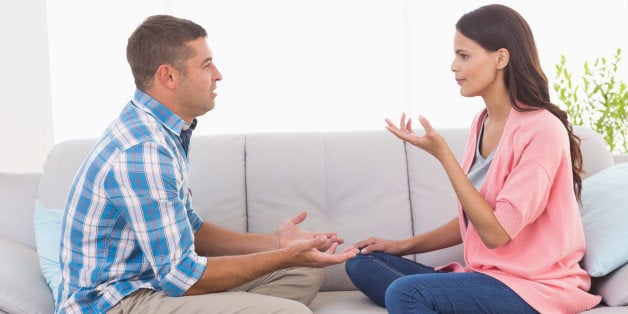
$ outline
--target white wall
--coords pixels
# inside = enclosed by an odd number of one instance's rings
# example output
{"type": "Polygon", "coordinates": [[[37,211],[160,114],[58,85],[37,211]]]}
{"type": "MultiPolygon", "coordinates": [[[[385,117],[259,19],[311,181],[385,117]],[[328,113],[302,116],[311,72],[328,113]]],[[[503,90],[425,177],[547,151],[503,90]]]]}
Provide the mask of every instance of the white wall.
{"type": "Polygon", "coordinates": [[[47,154],[53,144],[52,116],[49,71],[46,0],[29,0],[27,1],[0,1],[0,67],[1,71],[0,78],[0,172],[28,172],[41,171],[47,154]]]}
{"type": "MultiPolygon", "coordinates": [[[[67,139],[99,136],[133,94],[133,82],[125,56],[126,40],[135,27],[150,14],[167,13],[194,20],[207,28],[216,63],[225,78],[219,83],[216,109],[201,118],[196,134],[268,131],[288,131],[382,129],[384,117],[396,118],[402,110],[412,115],[425,114],[436,127],[466,127],[473,115],[482,105],[480,99],[461,98],[449,67],[453,55],[451,48],[455,22],[463,13],[493,1],[482,0],[426,2],[410,0],[261,0],[207,0],[202,2],[186,0],[113,0],[102,2],[75,0],[55,1],[31,0],[0,3],[0,22],[3,47],[0,60],[4,73],[1,77],[0,91],[4,97],[0,105],[1,138],[0,171],[38,171],[51,145],[67,139]]],[[[563,53],[567,55],[569,68],[573,71],[581,69],[583,61],[602,56],[610,56],[616,48],[624,49],[621,80],[628,81],[628,0],[575,1],[559,0],[541,3],[525,0],[503,0],[523,15],[531,25],[540,51],[542,65],[551,82],[554,77],[554,65],[563,53]]]]}
{"type": "Polygon", "coordinates": [[[481,98],[465,98],[460,96],[453,75],[449,70],[453,55],[453,36],[455,23],[461,15],[483,5],[494,3],[505,4],[516,10],[526,19],[532,30],[540,57],[542,68],[549,81],[551,101],[558,105],[562,104],[553,91],[553,82],[556,75],[555,64],[559,62],[562,53],[567,56],[567,68],[577,75],[583,72],[582,68],[585,60],[593,61],[602,56],[609,58],[614,55],[617,48],[623,49],[620,78],[628,85],[628,0],[608,0],[586,1],[561,0],[541,1],[519,0],[468,0],[462,1],[446,0],[435,3],[420,1],[407,0],[411,14],[410,24],[411,52],[413,56],[411,67],[413,92],[410,108],[415,115],[421,113],[426,114],[434,126],[467,126],[471,118],[483,105],[481,98]]]}
{"type": "MultiPolygon", "coordinates": [[[[408,0],[218,0],[110,1],[98,3],[73,0],[70,5],[82,14],[69,18],[66,13],[67,1],[51,1],[49,10],[52,64],[55,142],[78,137],[98,137],[132,95],[132,78],[124,57],[126,38],[147,14],[165,12],[196,21],[207,29],[216,64],[225,78],[218,85],[215,109],[201,118],[195,134],[271,131],[315,131],[369,129],[382,129],[384,117],[397,118],[403,110],[413,116],[424,114],[437,127],[465,127],[482,105],[481,99],[461,97],[450,70],[454,25],[462,14],[493,1],[487,0],[447,0],[435,2],[408,0]],[[78,29],[77,24],[91,27],[78,29]]],[[[628,0],[599,0],[595,2],[559,0],[544,2],[524,0],[501,0],[522,14],[531,25],[540,51],[542,65],[550,81],[555,77],[554,66],[566,53],[570,71],[580,70],[585,59],[611,55],[618,47],[624,49],[623,73],[628,73],[628,0]]]]}
{"type": "Polygon", "coordinates": [[[126,59],[126,47],[128,38],[135,28],[149,15],[167,13],[163,1],[147,0],[114,0],[100,1],[65,0],[48,2],[48,27],[50,42],[53,118],[55,133],[55,143],[65,140],[82,137],[98,137],[118,114],[122,108],[132,97],[134,89],[133,77],[126,59]],[[71,14],[67,12],[81,12],[71,14]]]}

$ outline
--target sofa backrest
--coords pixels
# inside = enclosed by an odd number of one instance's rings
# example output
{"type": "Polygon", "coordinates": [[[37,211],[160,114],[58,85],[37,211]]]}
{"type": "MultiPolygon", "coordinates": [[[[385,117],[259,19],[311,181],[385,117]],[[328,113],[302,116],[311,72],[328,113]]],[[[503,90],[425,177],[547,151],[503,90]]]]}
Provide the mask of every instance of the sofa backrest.
{"type": "Polygon", "coordinates": [[[41,177],[41,173],[0,173],[0,218],[0,238],[10,239],[23,244],[33,249],[36,247],[35,242],[33,215],[35,204],[34,200],[36,196],[37,185],[41,177]]]}
{"type": "MultiPolygon", "coordinates": [[[[406,143],[408,166],[409,184],[411,193],[413,222],[413,233],[417,235],[432,230],[457,217],[457,199],[447,175],[438,161],[428,153],[412,145],[406,143]]],[[[464,263],[462,245],[429,253],[418,254],[415,259],[427,265],[435,266],[455,262],[464,263]]],[[[445,138],[460,164],[461,163],[469,133],[468,129],[442,129],[438,132],[445,138]]]]}
{"type": "Polygon", "coordinates": [[[602,170],[615,164],[614,161],[613,156],[608,149],[604,140],[600,134],[590,129],[583,127],[574,127],[574,130],[577,136],[581,137],[581,147],[583,158],[583,165],[584,173],[580,175],[584,179],[602,170]]]}
{"type": "MultiPolygon", "coordinates": [[[[350,245],[369,236],[376,236],[394,239],[406,238],[412,235],[412,219],[404,144],[386,132],[376,131],[339,133],[302,133],[250,134],[246,141],[247,204],[250,232],[274,232],[281,222],[303,210],[308,211],[308,217],[303,224],[304,228],[317,232],[334,231],[350,245]]],[[[323,290],[344,290],[355,289],[348,278],[342,264],[326,268],[323,290]]]]}
{"type": "MultiPolygon", "coordinates": [[[[234,135],[196,136],[192,141],[190,149],[190,168],[195,169],[190,172],[190,180],[193,192],[194,205],[202,216],[224,226],[237,231],[246,231],[246,202],[244,164],[244,147],[245,134],[234,135]]],[[[44,166],[44,172],[39,183],[37,194],[38,200],[47,208],[63,209],[74,177],[92,147],[96,143],[96,139],[81,139],[65,141],[53,147],[44,166]]]]}
{"type": "MultiPolygon", "coordinates": [[[[442,168],[432,156],[411,145],[407,145],[386,131],[372,131],[287,133],[263,133],[220,135],[194,135],[190,149],[190,182],[193,193],[193,205],[203,218],[234,230],[265,233],[272,232],[285,220],[306,209],[308,216],[302,227],[316,232],[335,231],[349,244],[373,236],[392,239],[401,239],[430,230],[455,217],[457,202],[450,184],[442,168]]],[[[50,153],[38,186],[37,197],[43,205],[49,208],[63,208],[73,177],[96,140],[68,140],[55,146],[50,153]]],[[[588,176],[613,164],[613,160],[599,134],[584,128],[576,128],[576,132],[583,138],[584,167],[588,176]]],[[[446,250],[409,257],[430,265],[438,265],[453,261],[463,262],[461,245],[446,250]]],[[[349,290],[354,288],[341,265],[326,268],[323,290],[349,290]]],[[[456,157],[461,161],[468,134],[468,129],[444,129],[438,130],[448,142],[456,157]]],[[[32,215],[28,227],[32,228],[32,215]]]]}

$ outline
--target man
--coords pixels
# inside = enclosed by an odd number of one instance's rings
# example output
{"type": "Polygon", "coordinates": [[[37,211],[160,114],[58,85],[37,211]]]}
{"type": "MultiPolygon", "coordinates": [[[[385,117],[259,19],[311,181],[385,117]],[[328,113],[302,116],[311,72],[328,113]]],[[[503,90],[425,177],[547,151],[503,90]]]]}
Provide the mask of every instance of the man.
{"type": "Polygon", "coordinates": [[[317,234],[299,229],[297,225],[305,219],[305,211],[285,221],[275,234],[265,235],[232,232],[201,219],[191,207],[191,195],[188,185],[188,147],[191,134],[197,123],[196,119],[214,107],[216,83],[222,79],[206,41],[207,33],[202,27],[190,21],[166,15],[148,17],[130,36],[127,48],[127,58],[132,70],[137,88],[135,95],[95,145],[74,180],[66,205],[60,256],[62,279],[58,301],[58,312],[63,313],[92,312],[127,313],[183,312],[232,312],[241,311],[255,313],[277,312],[296,313],[311,312],[306,306],[312,301],[322,282],[322,267],[343,262],[357,254],[357,249],[350,247],[335,255],[336,246],[344,242],[333,233],[317,234]]]}

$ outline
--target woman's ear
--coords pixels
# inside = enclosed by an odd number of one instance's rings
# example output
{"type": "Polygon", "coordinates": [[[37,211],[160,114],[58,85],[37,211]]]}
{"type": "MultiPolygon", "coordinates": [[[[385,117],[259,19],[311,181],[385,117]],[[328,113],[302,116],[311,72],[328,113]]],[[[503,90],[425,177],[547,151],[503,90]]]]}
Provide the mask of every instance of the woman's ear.
{"type": "Polygon", "coordinates": [[[498,53],[498,65],[497,63],[498,69],[502,69],[506,67],[508,65],[509,61],[509,57],[510,55],[508,50],[504,48],[502,48],[497,51],[498,53]]]}

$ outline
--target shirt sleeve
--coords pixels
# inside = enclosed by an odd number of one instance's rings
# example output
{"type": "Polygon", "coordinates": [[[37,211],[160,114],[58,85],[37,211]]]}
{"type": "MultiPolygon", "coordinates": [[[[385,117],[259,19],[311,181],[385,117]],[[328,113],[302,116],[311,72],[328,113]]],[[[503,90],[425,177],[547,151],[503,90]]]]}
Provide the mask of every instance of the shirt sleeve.
{"type": "Polygon", "coordinates": [[[187,190],[189,191],[189,195],[186,202],[187,213],[190,224],[193,231],[193,233],[195,233],[201,228],[203,220],[202,219],[198,213],[194,210],[191,203],[192,195],[191,190],[187,190]]]}
{"type": "Polygon", "coordinates": [[[147,142],[127,149],[120,157],[113,169],[119,197],[112,199],[131,228],[137,242],[156,277],[159,287],[172,296],[181,296],[201,277],[207,262],[206,257],[198,256],[194,249],[193,226],[200,224],[198,216],[191,222],[188,207],[181,194],[187,192],[187,187],[182,187],[186,174],[181,172],[176,160],[169,149],[152,142],[147,142]]]}
{"type": "Polygon", "coordinates": [[[559,166],[570,165],[569,144],[563,137],[563,132],[559,130],[533,133],[528,130],[523,130],[513,137],[514,141],[512,154],[519,157],[513,159],[511,168],[496,199],[495,214],[497,219],[511,238],[515,238],[524,227],[532,222],[542,214],[547,207],[557,170],[559,166]]]}

